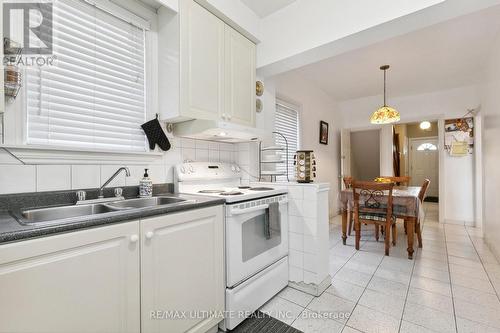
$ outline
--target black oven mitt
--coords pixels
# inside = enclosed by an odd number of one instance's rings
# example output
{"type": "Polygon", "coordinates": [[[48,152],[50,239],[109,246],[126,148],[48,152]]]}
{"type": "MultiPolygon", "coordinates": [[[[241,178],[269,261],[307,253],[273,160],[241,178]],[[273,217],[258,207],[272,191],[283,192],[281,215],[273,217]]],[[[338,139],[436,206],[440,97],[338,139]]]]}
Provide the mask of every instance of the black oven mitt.
{"type": "Polygon", "coordinates": [[[167,151],[172,147],[160,124],[157,116],[156,118],[141,125],[145,133],[149,143],[149,147],[151,150],[155,149],[156,143],[163,151],[167,151]]]}

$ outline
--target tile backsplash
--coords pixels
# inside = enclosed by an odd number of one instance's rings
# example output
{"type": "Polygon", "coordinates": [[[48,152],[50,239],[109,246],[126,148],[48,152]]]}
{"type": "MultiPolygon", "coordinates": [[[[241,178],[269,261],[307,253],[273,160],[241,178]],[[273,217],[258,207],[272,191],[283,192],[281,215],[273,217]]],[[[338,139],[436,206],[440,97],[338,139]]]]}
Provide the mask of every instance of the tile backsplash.
{"type": "MultiPolygon", "coordinates": [[[[24,165],[0,148],[0,194],[78,189],[85,188],[96,188],[121,166],[127,166],[126,163],[122,164],[118,163],[114,165],[102,164],[98,161],[93,165],[84,164],[62,165],[24,165]]],[[[233,163],[239,164],[243,170],[243,181],[250,181],[256,173],[250,163],[253,149],[257,144],[247,143],[232,144],[181,138],[170,138],[173,148],[164,154],[151,164],[140,165],[127,165],[131,170],[131,177],[126,177],[122,174],[114,180],[110,186],[121,186],[138,185],[145,168],[149,168],[149,174],[154,183],[173,183],[173,169],[175,165],[184,161],[203,161],[233,163]]]]}

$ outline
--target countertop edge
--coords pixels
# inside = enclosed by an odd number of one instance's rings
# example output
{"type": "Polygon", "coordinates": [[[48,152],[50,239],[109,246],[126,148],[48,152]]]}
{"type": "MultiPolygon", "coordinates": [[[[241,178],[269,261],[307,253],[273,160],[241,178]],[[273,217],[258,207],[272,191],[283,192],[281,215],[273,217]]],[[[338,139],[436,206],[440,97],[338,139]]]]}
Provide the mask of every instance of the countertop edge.
{"type": "Polygon", "coordinates": [[[81,230],[89,228],[97,227],[133,221],[142,218],[172,213],[221,205],[225,203],[225,199],[218,199],[203,197],[203,199],[194,203],[165,207],[160,206],[146,209],[136,209],[124,211],[123,214],[110,216],[96,216],[80,221],[69,223],[38,227],[28,228],[20,224],[14,218],[7,223],[15,223],[19,226],[18,230],[0,232],[0,247],[4,244],[31,239],[39,237],[55,235],[61,233],[81,230]]]}

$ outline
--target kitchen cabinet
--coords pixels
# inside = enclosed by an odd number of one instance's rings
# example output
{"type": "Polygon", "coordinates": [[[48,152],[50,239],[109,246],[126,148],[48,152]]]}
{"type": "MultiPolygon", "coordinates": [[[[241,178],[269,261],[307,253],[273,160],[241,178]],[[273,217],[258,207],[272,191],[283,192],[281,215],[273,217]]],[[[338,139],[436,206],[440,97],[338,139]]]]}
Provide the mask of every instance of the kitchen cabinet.
{"type": "Polygon", "coordinates": [[[139,221],[125,223],[7,244],[0,246],[0,332],[62,332],[138,332],[140,328],[140,320],[139,221]]]}
{"type": "Polygon", "coordinates": [[[159,103],[161,120],[171,122],[179,122],[197,119],[233,122],[245,126],[255,126],[255,99],[256,45],[193,0],[180,1],[179,13],[175,13],[164,7],[158,10],[158,61],[159,103]]]}
{"type": "Polygon", "coordinates": [[[0,332],[65,332],[135,332],[204,333],[215,329],[223,317],[225,288],[224,279],[223,205],[169,214],[123,223],[0,245],[0,332]],[[170,319],[164,311],[174,311],[170,319]],[[208,316],[201,311],[210,311],[212,315],[208,316]]]}
{"type": "Polygon", "coordinates": [[[218,324],[223,318],[215,316],[203,317],[202,311],[222,312],[224,308],[224,251],[223,228],[223,206],[217,206],[196,210],[143,219],[141,226],[142,234],[142,251],[141,255],[142,277],[141,281],[142,289],[141,297],[142,301],[142,332],[205,332],[218,324]],[[164,317],[166,311],[178,311],[171,315],[179,317],[169,320],[164,317]]]}
{"type": "Polygon", "coordinates": [[[255,79],[256,57],[256,45],[231,27],[226,26],[225,33],[225,104],[223,118],[228,121],[247,126],[255,126],[255,79]]]}

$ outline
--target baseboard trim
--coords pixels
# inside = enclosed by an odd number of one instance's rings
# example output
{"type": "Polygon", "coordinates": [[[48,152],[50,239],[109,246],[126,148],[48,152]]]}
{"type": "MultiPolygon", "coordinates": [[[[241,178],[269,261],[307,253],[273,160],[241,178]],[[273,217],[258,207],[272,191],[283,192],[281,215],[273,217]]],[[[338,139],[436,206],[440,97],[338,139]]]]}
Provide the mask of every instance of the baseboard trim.
{"type": "Polygon", "coordinates": [[[307,284],[303,282],[295,282],[289,281],[289,285],[290,287],[309,294],[317,297],[321,295],[331,284],[331,279],[332,279],[330,275],[328,275],[319,285],[315,284],[307,284]]]}
{"type": "Polygon", "coordinates": [[[475,221],[453,220],[455,219],[445,219],[444,222],[446,224],[461,225],[466,226],[475,227],[476,225],[475,221]]]}

